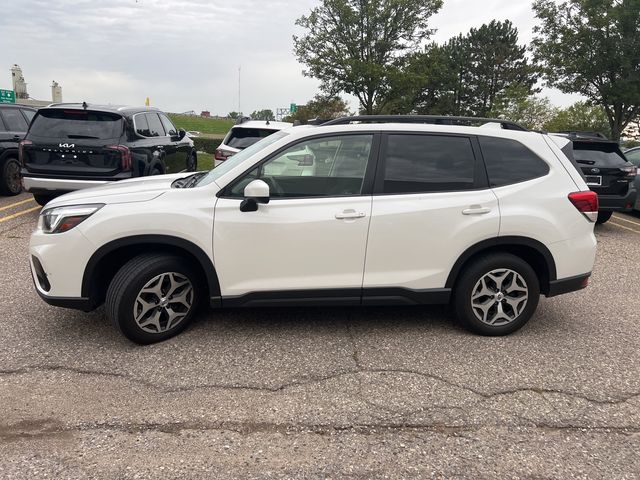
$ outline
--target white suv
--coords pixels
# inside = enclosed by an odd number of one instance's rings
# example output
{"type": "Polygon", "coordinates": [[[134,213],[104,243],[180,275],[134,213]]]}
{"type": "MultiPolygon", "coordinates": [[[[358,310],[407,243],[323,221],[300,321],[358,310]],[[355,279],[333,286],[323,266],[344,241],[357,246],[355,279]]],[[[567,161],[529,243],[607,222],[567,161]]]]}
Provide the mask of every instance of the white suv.
{"type": "Polygon", "coordinates": [[[210,172],[147,177],[67,194],[50,202],[41,213],[38,227],[30,239],[31,266],[37,292],[49,304],[88,311],[105,302],[107,314],[128,338],[142,344],[167,339],[185,328],[202,302],[215,308],[297,305],[396,305],[452,303],[457,319],[470,330],[487,335],[506,335],[525,325],[536,309],[540,294],[551,296],[586,288],[597,248],[592,228],[598,212],[597,195],[591,192],[571,160],[562,152],[572,148],[566,139],[521,130],[507,122],[485,124],[484,128],[407,122],[431,122],[432,117],[352,117],[318,127],[295,127],[274,134],[249,147],[210,172]]]}
{"type": "Polygon", "coordinates": [[[232,127],[215,151],[215,167],[237,153],[266,137],[278,131],[292,127],[293,123],[284,122],[251,120],[247,117],[242,117],[234,127],[232,127]]]}

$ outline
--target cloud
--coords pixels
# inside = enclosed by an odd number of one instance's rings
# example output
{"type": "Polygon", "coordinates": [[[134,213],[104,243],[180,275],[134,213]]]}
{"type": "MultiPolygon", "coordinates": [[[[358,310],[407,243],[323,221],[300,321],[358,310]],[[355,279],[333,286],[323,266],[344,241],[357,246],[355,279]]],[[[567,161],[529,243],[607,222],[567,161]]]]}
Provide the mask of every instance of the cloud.
{"type": "MultiPolygon", "coordinates": [[[[296,31],[295,20],[318,4],[318,0],[184,0],[177,2],[157,0],[12,0],[17,5],[2,11],[0,18],[0,52],[7,63],[0,65],[0,88],[11,87],[10,66],[15,62],[22,67],[32,97],[49,100],[51,79],[62,84],[64,100],[141,104],[148,95],[153,104],[169,111],[208,110],[221,115],[238,108],[238,66],[242,67],[242,108],[247,114],[256,109],[286,107],[291,102],[303,104],[317,92],[319,82],[302,76],[303,67],[297,63],[293,51],[292,36],[296,31]]],[[[433,26],[438,28],[436,39],[440,42],[494,17],[511,18],[524,34],[534,24],[529,2],[505,0],[446,0],[442,12],[433,18],[433,26]]]]}

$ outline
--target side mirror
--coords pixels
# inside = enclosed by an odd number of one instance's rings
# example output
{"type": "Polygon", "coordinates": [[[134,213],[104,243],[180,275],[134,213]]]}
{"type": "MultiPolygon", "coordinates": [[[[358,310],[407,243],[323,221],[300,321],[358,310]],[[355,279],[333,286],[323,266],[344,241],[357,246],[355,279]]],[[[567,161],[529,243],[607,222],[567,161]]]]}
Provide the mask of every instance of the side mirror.
{"type": "Polygon", "coordinates": [[[186,132],[185,130],[181,128],[178,132],[178,136],[179,140],[181,140],[186,136],[186,132]]]}
{"type": "Polygon", "coordinates": [[[257,211],[259,202],[265,204],[269,203],[270,194],[269,185],[262,180],[257,179],[250,182],[244,189],[244,195],[245,199],[241,202],[240,209],[243,212],[257,211]]]}
{"type": "Polygon", "coordinates": [[[297,155],[291,155],[288,157],[297,162],[297,166],[313,166],[314,164],[314,156],[310,154],[301,154],[297,155]]]}

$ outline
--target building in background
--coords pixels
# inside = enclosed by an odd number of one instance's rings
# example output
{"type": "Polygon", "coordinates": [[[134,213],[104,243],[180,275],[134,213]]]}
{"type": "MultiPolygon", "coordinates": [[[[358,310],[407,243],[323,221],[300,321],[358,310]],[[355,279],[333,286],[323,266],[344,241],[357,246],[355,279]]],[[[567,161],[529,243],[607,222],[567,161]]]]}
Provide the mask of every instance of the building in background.
{"type": "Polygon", "coordinates": [[[62,89],[60,85],[54,80],[52,83],[51,87],[52,93],[52,102],[55,103],[62,103],[62,89]]]}
{"type": "Polygon", "coordinates": [[[21,68],[16,64],[14,64],[11,69],[13,90],[14,90],[16,96],[16,100],[28,99],[29,97],[27,90],[27,84],[25,81],[21,68]]]}
{"type": "Polygon", "coordinates": [[[13,90],[15,93],[16,103],[24,105],[37,107],[46,106],[52,103],[62,103],[62,88],[59,83],[53,80],[51,87],[51,100],[37,100],[30,97],[27,88],[27,84],[20,66],[15,63],[11,68],[12,84],[13,90]]]}

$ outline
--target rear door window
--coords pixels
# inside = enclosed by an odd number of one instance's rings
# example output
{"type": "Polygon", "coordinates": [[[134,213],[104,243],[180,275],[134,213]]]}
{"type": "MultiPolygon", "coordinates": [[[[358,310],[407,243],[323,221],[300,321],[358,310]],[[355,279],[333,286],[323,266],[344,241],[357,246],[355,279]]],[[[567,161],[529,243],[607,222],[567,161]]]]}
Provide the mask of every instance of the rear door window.
{"type": "Polygon", "coordinates": [[[123,132],[123,120],[121,116],[113,113],[82,110],[42,109],[34,119],[29,134],[40,137],[71,139],[112,139],[119,138],[123,132]]]}
{"type": "Polygon", "coordinates": [[[402,193],[424,193],[476,189],[476,162],[471,141],[469,137],[454,136],[403,134],[389,134],[386,141],[383,187],[383,193],[393,194],[402,193]]]}
{"type": "Polygon", "coordinates": [[[246,148],[260,140],[276,132],[277,130],[253,128],[246,128],[232,128],[224,142],[227,145],[234,148],[242,149],[246,148]]]}
{"type": "Polygon", "coordinates": [[[5,124],[8,131],[17,132],[26,132],[28,128],[28,125],[24,117],[20,111],[20,109],[14,108],[7,109],[3,109],[0,113],[2,116],[5,124]]]}
{"type": "Polygon", "coordinates": [[[491,187],[498,187],[528,181],[546,175],[549,171],[548,165],[533,152],[520,142],[511,139],[492,137],[478,137],[487,170],[491,187]]]}
{"type": "Polygon", "coordinates": [[[148,113],[146,115],[149,127],[149,137],[165,136],[165,132],[159,117],[156,113],[148,113]]]}

